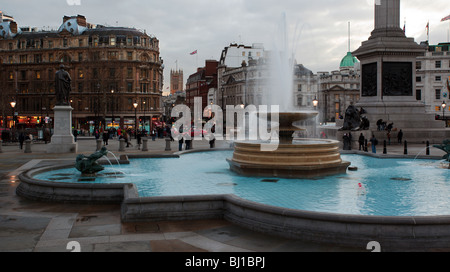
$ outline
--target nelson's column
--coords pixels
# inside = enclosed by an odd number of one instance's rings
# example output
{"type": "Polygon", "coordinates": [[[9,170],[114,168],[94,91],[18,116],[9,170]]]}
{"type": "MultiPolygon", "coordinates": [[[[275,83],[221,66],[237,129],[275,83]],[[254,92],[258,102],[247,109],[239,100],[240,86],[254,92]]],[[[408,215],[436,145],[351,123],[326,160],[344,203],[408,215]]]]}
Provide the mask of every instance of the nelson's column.
{"type": "MultiPolygon", "coordinates": [[[[371,123],[371,131],[376,131],[376,122],[381,119],[389,124],[394,122],[394,128],[402,129],[408,142],[421,142],[428,141],[441,143],[443,138],[450,138],[450,131],[445,129],[445,122],[435,121],[435,114],[427,114],[424,106],[421,102],[416,100],[415,80],[416,76],[416,57],[425,54],[426,48],[418,45],[413,38],[407,38],[400,26],[400,0],[378,0],[375,5],[375,27],[368,40],[362,43],[361,47],[352,53],[361,61],[361,98],[356,106],[364,108],[371,123]]],[[[383,140],[384,134],[378,133],[379,137],[383,140]]]]}

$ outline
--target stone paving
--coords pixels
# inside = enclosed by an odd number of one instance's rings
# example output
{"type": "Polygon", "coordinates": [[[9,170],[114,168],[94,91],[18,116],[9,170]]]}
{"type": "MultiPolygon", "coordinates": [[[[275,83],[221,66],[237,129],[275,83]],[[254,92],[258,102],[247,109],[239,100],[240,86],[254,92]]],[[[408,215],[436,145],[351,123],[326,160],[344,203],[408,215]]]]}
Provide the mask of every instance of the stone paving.
{"type": "MultiPolygon", "coordinates": [[[[78,247],[68,247],[73,240],[82,252],[324,252],[347,251],[368,251],[365,249],[343,248],[332,246],[307,243],[302,241],[286,239],[251,231],[232,224],[224,220],[208,220],[173,222],[122,223],[120,219],[120,205],[81,205],[49,203],[30,201],[17,196],[15,190],[19,182],[17,176],[21,171],[31,168],[42,160],[75,160],[76,154],[46,154],[46,144],[36,142],[32,147],[32,153],[25,154],[17,145],[4,145],[0,154],[0,252],[68,252],[78,247]]],[[[166,142],[163,138],[155,141],[149,141],[149,154],[168,154],[178,151],[178,142],[172,142],[172,151],[165,151],[166,142]]],[[[94,139],[79,137],[78,142],[78,153],[89,154],[95,151],[96,143],[94,139]]],[[[108,149],[118,156],[124,154],[143,154],[135,145],[119,153],[119,141],[110,139],[108,149]]],[[[389,147],[389,154],[403,156],[403,146],[394,145],[389,147]]],[[[416,155],[424,151],[425,146],[415,145],[409,147],[409,154],[416,155]]],[[[194,149],[210,149],[206,141],[194,142],[194,149]]],[[[225,141],[216,143],[216,148],[227,148],[231,144],[225,141]]],[[[432,148],[432,156],[438,157],[443,156],[443,152],[432,148]]]]}

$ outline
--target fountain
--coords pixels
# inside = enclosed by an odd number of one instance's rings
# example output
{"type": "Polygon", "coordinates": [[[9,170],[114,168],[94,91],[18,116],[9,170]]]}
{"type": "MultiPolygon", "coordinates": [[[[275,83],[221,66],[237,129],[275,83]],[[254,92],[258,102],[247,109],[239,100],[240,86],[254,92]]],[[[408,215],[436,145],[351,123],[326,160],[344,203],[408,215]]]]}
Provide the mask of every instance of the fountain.
{"type": "Polygon", "coordinates": [[[269,143],[253,141],[244,141],[236,142],[233,158],[227,160],[232,171],[245,176],[267,176],[289,178],[310,178],[328,176],[345,173],[351,162],[342,161],[339,150],[339,142],[334,140],[308,139],[294,140],[293,135],[294,132],[304,130],[293,125],[294,121],[305,121],[315,117],[319,113],[315,112],[287,112],[279,114],[280,121],[279,128],[279,133],[280,137],[278,148],[274,151],[264,151],[261,145],[269,143]]]}
{"type": "MultiPolygon", "coordinates": [[[[235,151],[232,159],[227,159],[232,171],[245,176],[267,176],[289,178],[307,178],[328,176],[337,174],[345,173],[350,163],[342,161],[339,150],[339,142],[331,140],[308,139],[294,140],[293,133],[305,130],[294,125],[295,122],[313,120],[319,113],[315,111],[300,111],[292,104],[293,98],[294,55],[294,50],[290,50],[287,39],[287,31],[285,14],[283,18],[275,37],[273,51],[268,60],[271,75],[263,96],[265,105],[278,105],[282,112],[278,113],[279,123],[271,127],[278,132],[279,140],[274,151],[267,151],[261,146],[271,143],[259,141],[239,141],[235,143],[235,151]]],[[[259,119],[267,121],[271,113],[265,113],[259,112],[259,119]]],[[[294,39],[293,44],[297,44],[294,39]]]]}
{"type": "Polygon", "coordinates": [[[448,165],[448,169],[450,169],[450,140],[445,140],[442,145],[434,145],[434,147],[439,149],[445,152],[446,154],[445,156],[444,154],[443,160],[444,160],[449,163],[448,165]]]}

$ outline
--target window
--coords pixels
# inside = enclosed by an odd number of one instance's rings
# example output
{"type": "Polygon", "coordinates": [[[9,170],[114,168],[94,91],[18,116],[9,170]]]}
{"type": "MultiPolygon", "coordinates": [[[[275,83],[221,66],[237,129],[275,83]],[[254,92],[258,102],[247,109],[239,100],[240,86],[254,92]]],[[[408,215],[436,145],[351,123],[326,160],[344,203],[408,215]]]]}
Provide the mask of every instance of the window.
{"type": "Polygon", "coordinates": [[[83,47],[84,45],[84,40],[83,39],[79,39],[79,47],[83,47]]]}
{"type": "Polygon", "coordinates": [[[435,81],[439,81],[439,83],[442,79],[441,76],[436,76],[435,79],[435,81]]]}
{"type": "Polygon", "coordinates": [[[436,89],[435,92],[435,98],[436,100],[440,100],[441,98],[441,90],[440,89],[436,89]]]}
{"type": "Polygon", "coordinates": [[[78,83],[78,92],[80,93],[84,92],[83,91],[84,86],[82,82],[78,83]]]}
{"type": "Polygon", "coordinates": [[[97,68],[93,68],[93,77],[94,79],[98,79],[98,74],[99,76],[98,69],[97,68]]]}
{"type": "Polygon", "coordinates": [[[116,73],[116,69],[114,68],[110,68],[109,73],[110,78],[114,78],[116,73]]]}
{"type": "Polygon", "coordinates": [[[127,78],[130,78],[131,79],[133,75],[133,69],[132,68],[128,68],[127,71],[127,78]]]}
{"type": "Polygon", "coordinates": [[[68,42],[67,38],[64,38],[63,41],[63,47],[68,47],[68,42]]]}
{"type": "Polygon", "coordinates": [[[42,61],[42,55],[41,54],[37,54],[35,55],[34,56],[34,63],[41,63],[42,61]]]}
{"type": "Polygon", "coordinates": [[[133,58],[133,52],[127,52],[127,60],[132,60],[133,58]]]}
{"type": "Polygon", "coordinates": [[[41,72],[40,71],[36,71],[36,79],[41,79],[41,72]]]}
{"type": "Polygon", "coordinates": [[[129,93],[133,92],[133,83],[132,82],[128,82],[127,85],[127,92],[131,92],[129,93]]]}
{"type": "Polygon", "coordinates": [[[53,48],[53,41],[49,41],[48,44],[48,48],[53,48]]]}
{"type": "Polygon", "coordinates": [[[49,62],[54,62],[54,57],[53,53],[49,53],[49,62]]]}
{"type": "Polygon", "coordinates": [[[79,79],[83,79],[84,77],[84,73],[82,69],[79,69],[78,72],[78,77],[79,79]]]}
{"type": "Polygon", "coordinates": [[[23,63],[21,64],[27,63],[27,55],[20,55],[20,63],[23,63]]]}
{"type": "Polygon", "coordinates": [[[422,82],[422,77],[418,76],[417,78],[416,76],[416,82],[422,82]]]}
{"type": "Polygon", "coordinates": [[[416,89],[416,100],[421,101],[422,99],[422,90],[418,89],[417,91],[416,89]]]}
{"type": "Polygon", "coordinates": [[[302,92],[302,85],[300,84],[298,84],[298,92],[302,92]]]}
{"type": "Polygon", "coordinates": [[[435,68],[441,68],[441,61],[436,61],[435,64],[435,68]]]}
{"type": "Polygon", "coordinates": [[[416,64],[416,69],[418,70],[422,69],[422,62],[421,61],[417,61],[416,64]]]}
{"type": "Polygon", "coordinates": [[[111,60],[117,60],[118,58],[118,52],[112,51],[114,52],[108,52],[108,59],[111,60]]]}
{"type": "Polygon", "coordinates": [[[110,40],[110,45],[112,46],[116,46],[116,38],[114,37],[113,36],[110,40]]]}
{"type": "Polygon", "coordinates": [[[246,52],[244,52],[246,51],[242,52],[242,56],[246,56],[246,52]]]}
{"type": "Polygon", "coordinates": [[[9,72],[9,80],[14,80],[14,72],[9,72]]]}
{"type": "Polygon", "coordinates": [[[79,62],[82,62],[83,60],[83,53],[79,53],[78,56],[79,62]]]}

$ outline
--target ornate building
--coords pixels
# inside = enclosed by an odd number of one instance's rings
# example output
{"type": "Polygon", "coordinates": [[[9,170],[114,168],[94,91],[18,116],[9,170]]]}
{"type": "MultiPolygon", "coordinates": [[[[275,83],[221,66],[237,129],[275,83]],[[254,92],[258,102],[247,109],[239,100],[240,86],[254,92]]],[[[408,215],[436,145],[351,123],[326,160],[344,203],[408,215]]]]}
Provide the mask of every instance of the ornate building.
{"type": "Polygon", "coordinates": [[[160,56],[158,39],[139,30],[131,28],[96,26],[88,23],[83,15],[70,17],[64,16],[62,26],[56,31],[38,31],[34,29],[18,29],[17,23],[12,20],[3,21],[0,25],[0,57],[1,127],[10,127],[14,125],[12,113],[17,115],[15,124],[22,127],[31,127],[42,126],[43,122],[51,119],[55,102],[54,85],[55,73],[63,63],[72,78],[71,104],[73,108],[73,124],[75,128],[92,131],[96,127],[122,127],[135,128],[135,119],[140,120],[140,127],[149,130],[153,123],[159,122],[162,116],[162,102],[163,62],[160,56]],[[15,109],[11,109],[10,101],[16,101],[15,109]],[[135,101],[139,107],[134,108],[135,101]]]}

